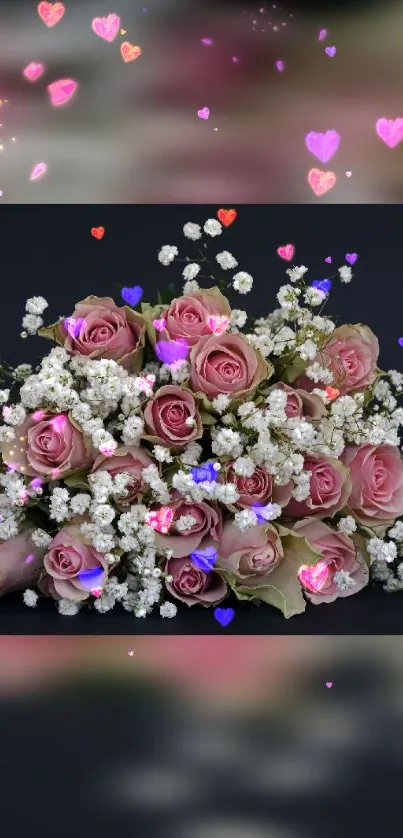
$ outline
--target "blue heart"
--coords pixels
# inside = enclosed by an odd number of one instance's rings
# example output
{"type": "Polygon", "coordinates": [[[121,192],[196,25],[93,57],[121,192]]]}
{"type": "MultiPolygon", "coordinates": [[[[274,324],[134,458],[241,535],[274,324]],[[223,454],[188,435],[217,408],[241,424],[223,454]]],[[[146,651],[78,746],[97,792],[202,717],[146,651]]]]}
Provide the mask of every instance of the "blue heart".
{"type": "Polygon", "coordinates": [[[195,483],[208,482],[214,482],[218,479],[218,474],[214,467],[214,463],[207,463],[203,466],[195,467],[191,469],[191,474],[193,479],[195,483]]]}
{"type": "Polygon", "coordinates": [[[324,279],[322,280],[314,280],[311,284],[312,287],[321,291],[325,293],[329,292],[332,284],[330,279],[324,279]]]}
{"type": "Polygon", "coordinates": [[[132,287],[124,287],[121,291],[121,295],[124,301],[133,307],[135,307],[141,299],[143,295],[143,289],[139,286],[134,286],[132,287]]]}
{"type": "Polygon", "coordinates": [[[228,626],[234,617],[235,613],[234,609],[230,608],[216,608],[214,611],[214,616],[217,621],[224,627],[228,626]]]}
{"type": "Polygon", "coordinates": [[[168,365],[173,364],[177,361],[186,359],[190,351],[190,347],[184,340],[180,339],[176,341],[158,341],[155,346],[155,352],[160,362],[168,365]]]}
{"type": "Polygon", "coordinates": [[[217,551],[212,547],[207,547],[199,550],[195,551],[190,554],[190,558],[193,564],[199,569],[207,573],[211,572],[217,559],[217,551]]]}

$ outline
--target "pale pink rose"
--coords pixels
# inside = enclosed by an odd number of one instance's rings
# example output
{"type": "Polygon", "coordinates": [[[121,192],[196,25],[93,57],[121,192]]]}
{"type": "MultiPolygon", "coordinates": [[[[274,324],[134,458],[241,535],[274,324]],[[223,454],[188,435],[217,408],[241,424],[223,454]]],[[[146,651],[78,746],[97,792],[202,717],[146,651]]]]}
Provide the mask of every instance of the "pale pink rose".
{"type": "MultiPolygon", "coordinates": [[[[101,589],[111,566],[107,564],[103,555],[87,542],[80,529],[80,523],[70,523],[62,529],[48,546],[44,561],[44,566],[47,572],[52,578],[55,592],[59,597],[75,601],[83,601],[89,598],[92,589],[101,589]],[[91,575],[89,571],[95,571],[91,575]]],[[[48,591],[52,593],[51,586],[48,591]]]]}
{"type": "Polygon", "coordinates": [[[40,548],[36,547],[31,538],[32,529],[22,533],[12,538],[5,541],[0,541],[0,596],[14,590],[29,587],[36,584],[43,566],[43,559],[45,552],[45,548],[40,548]]]}
{"type": "Polygon", "coordinates": [[[283,559],[283,548],[277,532],[272,525],[256,526],[249,530],[243,532],[238,529],[233,521],[227,521],[224,525],[218,552],[216,567],[231,574],[238,584],[251,588],[265,586],[267,578],[283,559]]]}
{"type": "Polygon", "coordinates": [[[134,503],[139,494],[144,491],[145,484],[142,478],[142,471],[147,467],[154,464],[154,460],[143,447],[130,446],[132,447],[119,446],[111,457],[100,455],[95,461],[92,468],[92,472],[107,471],[113,478],[122,473],[128,473],[131,477],[130,483],[126,487],[127,495],[115,498],[116,506],[123,511],[134,503]]]}
{"type": "Polygon", "coordinates": [[[273,371],[272,367],[268,365],[261,354],[247,343],[243,336],[239,334],[223,333],[225,334],[202,337],[192,348],[190,353],[191,375],[191,385],[193,390],[206,395],[212,401],[217,395],[224,394],[242,399],[250,397],[261,382],[269,379],[273,371]]]}
{"type": "MultiPolygon", "coordinates": [[[[214,571],[207,573],[195,567],[188,556],[180,558],[172,558],[166,561],[164,572],[172,576],[172,582],[165,581],[166,588],[172,596],[190,606],[201,604],[206,606],[217,605],[227,596],[227,586],[225,581],[214,571]]],[[[202,549],[206,542],[202,542],[198,549],[202,549]]],[[[208,540],[209,547],[212,542],[208,540]]]]}
{"type": "MultiPolygon", "coordinates": [[[[363,389],[374,383],[378,374],[377,362],[379,355],[379,344],[377,338],[368,326],[358,324],[354,325],[344,325],[335,329],[331,334],[326,344],[315,360],[333,373],[333,379],[332,386],[337,389],[341,395],[349,394],[363,389]]],[[[303,376],[294,381],[294,386],[300,386],[310,390],[318,386],[323,389],[324,385],[318,385],[303,376]]]]}
{"type": "Polygon", "coordinates": [[[69,318],[63,318],[57,323],[39,331],[42,336],[49,337],[62,345],[71,356],[79,354],[94,359],[110,359],[120,363],[127,370],[138,371],[141,367],[145,337],[146,323],[144,317],[127,306],[118,307],[111,297],[90,296],[77,304],[73,313],[69,318]]]}
{"type": "Polygon", "coordinates": [[[350,472],[352,485],[351,492],[347,501],[347,507],[361,523],[371,526],[392,523],[403,514],[403,460],[398,448],[389,444],[373,445],[366,443],[357,446],[348,446],[340,457],[350,472]]]}
{"type": "Polygon", "coordinates": [[[200,438],[203,434],[201,418],[193,395],[187,390],[177,385],[165,385],[155,392],[154,396],[148,400],[144,410],[145,432],[145,438],[155,443],[181,449],[187,446],[190,442],[200,438]],[[194,419],[193,424],[187,424],[187,420],[194,419]]]}
{"type": "MultiPolygon", "coordinates": [[[[312,547],[322,555],[317,564],[309,567],[304,567],[304,554],[303,539],[299,549],[301,557],[301,566],[298,577],[307,598],[315,604],[332,602],[338,598],[352,595],[358,592],[368,584],[369,576],[368,568],[364,554],[351,538],[334,530],[322,521],[313,519],[305,519],[296,523],[293,528],[296,533],[304,536],[312,547]],[[334,574],[340,571],[348,572],[356,585],[341,590],[333,579],[334,574]]],[[[287,550],[284,559],[287,561],[287,550]]]]}
{"type": "Polygon", "coordinates": [[[67,414],[54,414],[39,410],[40,418],[35,418],[35,413],[27,417],[23,424],[15,429],[16,439],[9,443],[3,443],[1,447],[1,453],[4,463],[29,476],[55,479],[75,470],[88,468],[92,463],[95,453],[90,443],[73,423],[67,414]]]}
{"type": "MultiPolygon", "coordinates": [[[[158,311],[159,319],[166,321],[166,326],[158,334],[158,340],[168,341],[180,338],[185,339],[188,345],[193,346],[202,336],[213,334],[212,321],[208,318],[223,317],[230,318],[231,314],[230,304],[217,287],[198,291],[182,296],[173,300],[167,310],[160,306],[158,311]]],[[[156,313],[153,308],[152,313],[153,320],[156,313]]],[[[153,338],[156,334],[154,329],[153,338]]]]}
{"type": "Polygon", "coordinates": [[[283,511],[285,517],[300,518],[307,516],[331,517],[345,506],[351,490],[351,480],[348,470],[339,460],[322,455],[306,455],[304,462],[303,470],[311,472],[310,483],[310,495],[306,500],[299,502],[292,498],[283,511]]]}
{"type": "Polygon", "coordinates": [[[172,550],[173,558],[188,556],[198,548],[204,538],[209,535],[214,542],[219,542],[222,528],[222,515],[218,508],[204,501],[197,503],[186,503],[181,500],[167,506],[173,511],[173,517],[167,535],[155,532],[155,543],[158,550],[172,550]],[[177,528],[176,524],[181,517],[191,515],[196,521],[189,530],[182,531],[177,528]]]}
{"type": "MultiPolygon", "coordinates": [[[[287,403],[285,408],[285,412],[288,418],[300,418],[302,417],[313,420],[317,420],[324,416],[326,412],[326,408],[322,399],[318,396],[304,389],[294,388],[282,382],[278,382],[269,389],[269,393],[274,389],[282,389],[287,395],[287,403]]],[[[310,385],[316,386],[311,380],[310,385]]]]}
{"type": "Polygon", "coordinates": [[[226,481],[235,485],[240,496],[235,506],[242,507],[249,507],[256,504],[264,506],[270,503],[276,503],[283,508],[290,501],[293,488],[292,482],[280,486],[275,484],[271,475],[261,466],[256,466],[254,473],[249,477],[244,477],[236,474],[232,464],[229,465],[226,475],[226,481]]]}

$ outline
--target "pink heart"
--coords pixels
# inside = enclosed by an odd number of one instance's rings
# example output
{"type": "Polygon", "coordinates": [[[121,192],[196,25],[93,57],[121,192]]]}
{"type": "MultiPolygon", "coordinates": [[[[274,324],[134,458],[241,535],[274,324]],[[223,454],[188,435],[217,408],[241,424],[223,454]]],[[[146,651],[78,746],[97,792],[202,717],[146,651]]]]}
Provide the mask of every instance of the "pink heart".
{"type": "Polygon", "coordinates": [[[379,118],[376,124],[376,131],[379,137],[391,148],[393,148],[399,144],[403,138],[403,118],[399,118],[392,120],[384,118],[379,118]]]}
{"type": "Polygon", "coordinates": [[[284,70],[285,66],[283,61],[281,60],[280,60],[276,62],[276,69],[280,72],[282,72],[284,70]]]}
{"type": "Polygon", "coordinates": [[[328,171],[326,172],[316,168],[312,168],[308,174],[308,182],[316,196],[320,196],[330,190],[336,184],[336,177],[335,173],[328,171]]]}
{"type": "Polygon", "coordinates": [[[294,254],[295,249],[293,245],[292,244],[288,244],[284,246],[280,246],[277,250],[278,255],[282,258],[288,261],[290,261],[292,258],[294,254]]]}
{"type": "Polygon", "coordinates": [[[204,107],[204,108],[197,111],[197,114],[199,118],[206,120],[208,119],[210,115],[210,111],[208,107],[204,107]]]}
{"type": "Polygon", "coordinates": [[[330,57],[334,57],[337,52],[337,50],[336,46],[332,46],[330,47],[326,47],[325,49],[325,53],[330,57]]]}
{"type": "Polygon", "coordinates": [[[299,569],[298,573],[298,577],[303,586],[308,590],[314,593],[320,592],[327,581],[329,571],[327,563],[324,561],[318,561],[315,565],[311,566],[302,565],[299,569]]]}
{"type": "Polygon", "coordinates": [[[324,40],[326,38],[327,34],[327,30],[326,29],[322,29],[319,31],[318,40],[320,41],[324,40]]]}
{"type": "Polygon", "coordinates": [[[333,157],[337,150],[340,142],[340,136],[338,132],[334,130],[329,130],[324,133],[311,132],[306,135],[305,143],[309,151],[317,157],[321,162],[325,164],[333,157]]]}
{"type": "Polygon", "coordinates": [[[328,263],[331,263],[332,261],[332,257],[326,257],[324,261],[328,263]]]}
{"type": "Polygon", "coordinates": [[[105,17],[97,17],[93,19],[91,26],[93,31],[101,38],[109,42],[113,41],[118,33],[120,25],[120,19],[117,14],[112,13],[105,17]]]}
{"type": "Polygon", "coordinates": [[[224,333],[228,326],[231,319],[225,316],[214,315],[210,315],[207,320],[207,324],[211,329],[214,334],[218,335],[224,333]]]}
{"type": "Polygon", "coordinates": [[[62,79],[50,84],[47,89],[49,93],[52,105],[56,107],[63,105],[69,101],[75,92],[78,86],[76,82],[70,79],[62,79]]]}
{"type": "Polygon", "coordinates": [[[333,682],[326,682],[326,686],[327,688],[331,688],[333,686],[333,682]]]}
{"type": "Polygon", "coordinates": [[[346,177],[350,178],[352,174],[352,172],[351,171],[347,171],[345,172],[346,176],[346,177]]]}
{"type": "Polygon", "coordinates": [[[160,332],[161,331],[165,328],[167,320],[163,318],[160,319],[154,319],[153,321],[153,325],[156,330],[160,332]]]}
{"type": "Polygon", "coordinates": [[[35,81],[42,74],[44,70],[44,66],[39,63],[31,62],[23,71],[23,75],[30,81],[35,81]]]}

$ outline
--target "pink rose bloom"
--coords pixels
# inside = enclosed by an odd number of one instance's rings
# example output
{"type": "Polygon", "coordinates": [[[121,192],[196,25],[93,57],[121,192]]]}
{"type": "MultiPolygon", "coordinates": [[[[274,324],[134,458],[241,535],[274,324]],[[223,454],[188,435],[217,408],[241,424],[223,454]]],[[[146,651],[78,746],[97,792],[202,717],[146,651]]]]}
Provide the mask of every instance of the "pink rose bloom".
{"type": "MultiPolygon", "coordinates": [[[[334,602],[337,598],[349,596],[358,592],[368,584],[369,576],[368,568],[364,554],[355,544],[351,538],[334,530],[322,521],[311,519],[305,519],[294,524],[293,530],[304,536],[314,549],[321,553],[322,557],[315,566],[303,566],[303,549],[301,545],[301,566],[298,577],[307,598],[315,604],[334,602]],[[347,572],[356,583],[352,586],[341,590],[333,579],[334,574],[342,571],[347,572]]],[[[286,552],[285,561],[288,561],[286,552]]]]}
{"type": "Polygon", "coordinates": [[[312,472],[310,479],[310,496],[300,503],[292,498],[284,510],[285,517],[298,518],[313,515],[320,517],[331,517],[345,506],[351,490],[351,479],[348,471],[339,460],[322,455],[306,455],[304,462],[303,470],[312,472]]]}
{"type": "Polygon", "coordinates": [[[233,575],[238,584],[251,588],[264,586],[267,577],[279,564],[283,558],[283,548],[276,529],[271,525],[257,526],[247,531],[243,532],[238,529],[233,521],[227,521],[224,525],[218,552],[219,554],[216,567],[233,575]]]}
{"type": "Polygon", "coordinates": [[[155,392],[152,398],[148,400],[144,410],[144,417],[146,428],[146,439],[158,444],[162,444],[179,449],[186,447],[191,442],[200,438],[203,434],[202,424],[194,396],[187,390],[177,385],[165,385],[155,392]],[[194,420],[192,425],[190,420],[194,420]]]}
{"type": "Polygon", "coordinates": [[[14,590],[29,587],[36,584],[43,566],[43,557],[45,553],[45,548],[40,548],[36,547],[31,538],[32,529],[22,533],[12,538],[5,541],[0,541],[0,596],[14,590]]]}
{"type": "Polygon", "coordinates": [[[52,577],[54,589],[59,597],[75,601],[83,601],[89,598],[92,589],[101,589],[110,568],[106,562],[103,554],[99,553],[95,548],[85,541],[85,538],[80,529],[80,523],[70,523],[62,529],[48,546],[44,561],[45,570],[52,577]],[[89,571],[95,571],[91,575],[89,571]]]}
{"type": "Polygon", "coordinates": [[[219,394],[233,395],[241,399],[251,396],[256,388],[262,381],[270,378],[273,368],[268,365],[261,354],[247,343],[241,334],[223,333],[225,334],[202,337],[192,348],[190,353],[191,375],[191,384],[193,391],[205,394],[211,401],[219,394]]]}
{"type": "MultiPolygon", "coordinates": [[[[191,563],[190,558],[186,556],[181,558],[170,558],[165,565],[164,572],[172,576],[172,582],[165,581],[166,588],[172,596],[190,606],[201,604],[206,606],[217,605],[227,596],[227,586],[225,581],[214,571],[207,573],[197,568],[191,563]]],[[[199,549],[203,549],[203,541],[199,549]]],[[[208,541],[209,547],[212,542],[208,541]]]]}
{"type": "MultiPolygon", "coordinates": [[[[285,412],[288,418],[305,418],[313,420],[317,420],[324,416],[326,412],[326,408],[322,399],[318,396],[304,389],[299,388],[295,389],[282,382],[278,382],[269,389],[269,393],[274,389],[279,389],[284,391],[287,395],[287,402],[285,412]]],[[[314,381],[309,382],[315,387],[314,381]]]]}
{"type": "Polygon", "coordinates": [[[232,465],[230,463],[228,469],[226,476],[226,480],[235,485],[240,495],[239,499],[235,505],[241,507],[248,507],[258,504],[263,506],[269,503],[276,503],[283,508],[290,501],[293,488],[292,482],[280,486],[275,484],[271,475],[261,466],[256,466],[254,473],[249,477],[244,477],[236,474],[232,465]]]}
{"type": "MultiPolygon", "coordinates": [[[[377,363],[379,355],[379,344],[377,338],[368,326],[358,324],[354,325],[344,325],[335,329],[332,333],[328,341],[315,360],[333,373],[333,379],[332,386],[339,390],[340,395],[351,394],[364,389],[375,382],[378,374],[377,363]]],[[[321,384],[317,385],[305,376],[301,376],[293,383],[297,386],[301,386],[310,390],[318,386],[324,388],[321,384]]]]}
{"type": "Polygon", "coordinates": [[[127,306],[118,307],[111,297],[90,296],[77,304],[73,314],[68,318],[63,318],[57,323],[40,331],[41,336],[50,337],[62,345],[71,356],[79,354],[94,359],[111,359],[122,364],[126,370],[137,371],[141,368],[146,326],[144,317],[127,306]]]}
{"type": "MultiPolygon", "coordinates": [[[[180,297],[173,300],[167,310],[159,306],[158,318],[166,321],[166,326],[158,334],[158,340],[168,341],[172,340],[185,339],[188,345],[193,346],[201,337],[212,334],[213,330],[209,317],[225,317],[229,319],[231,315],[231,309],[228,301],[217,288],[211,288],[198,291],[180,297]]],[[[157,319],[154,308],[152,311],[153,319],[157,319]]],[[[154,328],[152,336],[155,341],[156,332],[154,328]]]]}
{"type": "Polygon", "coordinates": [[[387,444],[375,445],[365,443],[358,446],[348,446],[341,455],[342,461],[350,471],[352,487],[347,503],[347,507],[362,524],[373,526],[384,524],[393,524],[395,520],[403,514],[403,461],[398,448],[387,444]]]}
{"type": "Polygon", "coordinates": [[[132,505],[136,500],[139,494],[144,491],[145,486],[142,476],[143,469],[154,464],[154,460],[143,447],[139,447],[133,446],[129,447],[121,446],[116,449],[113,456],[107,457],[100,455],[95,461],[92,468],[92,472],[107,471],[113,478],[122,473],[128,473],[131,477],[130,483],[125,487],[128,494],[119,498],[115,498],[116,505],[123,511],[132,505]]]}
{"type": "Polygon", "coordinates": [[[3,443],[1,447],[1,453],[4,463],[29,476],[55,479],[75,470],[88,468],[93,460],[93,449],[82,433],[72,422],[67,414],[53,414],[43,411],[39,411],[41,418],[34,419],[35,413],[26,418],[23,424],[15,429],[16,439],[11,442],[3,443]]]}
{"type": "Polygon", "coordinates": [[[168,506],[174,513],[167,535],[155,532],[155,543],[158,550],[172,550],[173,558],[177,558],[189,555],[196,550],[206,536],[210,536],[213,541],[218,542],[220,538],[222,527],[222,516],[218,508],[204,501],[197,503],[185,503],[182,499],[168,506]],[[178,529],[176,525],[182,516],[192,516],[196,522],[186,531],[178,529]]]}

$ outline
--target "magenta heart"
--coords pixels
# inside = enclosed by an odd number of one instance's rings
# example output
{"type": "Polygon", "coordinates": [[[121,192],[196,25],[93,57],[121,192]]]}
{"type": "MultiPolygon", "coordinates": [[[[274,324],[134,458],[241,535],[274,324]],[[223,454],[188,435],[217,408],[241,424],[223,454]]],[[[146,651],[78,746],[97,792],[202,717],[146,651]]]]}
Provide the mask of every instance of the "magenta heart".
{"type": "Polygon", "coordinates": [[[337,50],[336,46],[330,46],[332,47],[327,47],[325,48],[325,52],[329,57],[333,57],[336,55],[337,51],[337,50]]]}
{"type": "Polygon", "coordinates": [[[331,263],[332,261],[332,257],[326,257],[324,261],[327,263],[331,263]]]}
{"type": "Polygon", "coordinates": [[[31,62],[23,71],[23,75],[31,82],[35,81],[44,71],[44,66],[39,63],[31,62]]]}
{"type": "Polygon", "coordinates": [[[206,120],[208,119],[210,115],[210,111],[208,107],[205,107],[197,111],[197,114],[199,118],[206,120]]]}
{"type": "Polygon", "coordinates": [[[47,171],[47,167],[46,163],[42,162],[37,164],[36,164],[32,170],[30,176],[30,180],[32,181],[37,179],[47,171]]]}
{"type": "Polygon", "coordinates": [[[327,580],[329,571],[327,563],[324,561],[318,561],[315,565],[311,566],[303,565],[299,568],[298,577],[303,586],[308,590],[314,593],[320,592],[327,580]]]}
{"type": "Polygon", "coordinates": [[[310,152],[320,160],[324,164],[328,162],[335,154],[339,146],[340,140],[340,136],[336,130],[329,130],[324,133],[309,132],[306,136],[305,141],[306,146],[310,152]]]}
{"type": "Polygon", "coordinates": [[[165,328],[167,322],[165,318],[162,318],[158,319],[158,318],[153,320],[153,325],[156,330],[160,332],[161,331],[165,328]]]}
{"type": "Polygon", "coordinates": [[[283,61],[281,60],[280,60],[276,62],[276,69],[280,72],[282,72],[283,71],[285,66],[283,61]]]}
{"type": "Polygon", "coordinates": [[[325,29],[321,29],[319,32],[318,36],[318,40],[321,41],[325,39],[327,35],[327,30],[325,29]]]}
{"type": "Polygon", "coordinates": [[[118,33],[120,25],[120,18],[115,14],[110,14],[106,17],[98,17],[93,19],[91,26],[95,34],[96,34],[103,39],[109,42],[113,41],[118,33]]]}
{"type": "Polygon", "coordinates": [[[283,259],[287,261],[291,260],[294,254],[295,250],[294,246],[290,243],[286,245],[278,247],[277,252],[279,256],[283,259]]]}
{"type": "Polygon", "coordinates": [[[326,686],[328,689],[332,687],[333,686],[333,682],[326,682],[326,686]]]}
{"type": "Polygon", "coordinates": [[[379,118],[376,124],[376,130],[378,135],[390,148],[394,148],[400,143],[403,138],[403,118],[398,118],[394,120],[383,118],[379,118]]]}
{"type": "Polygon", "coordinates": [[[52,105],[55,106],[62,106],[70,100],[77,88],[77,83],[70,79],[62,79],[50,84],[47,89],[49,93],[52,105]]]}
{"type": "Polygon", "coordinates": [[[345,256],[346,261],[351,265],[352,265],[356,262],[358,258],[358,254],[356,253],[347,253],[345,256]]]}

